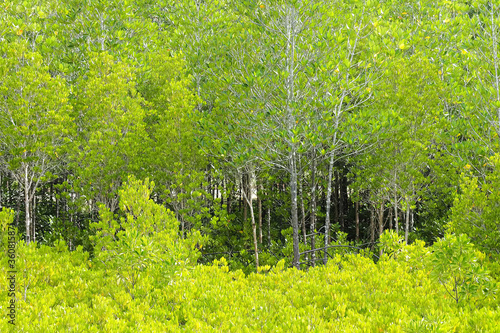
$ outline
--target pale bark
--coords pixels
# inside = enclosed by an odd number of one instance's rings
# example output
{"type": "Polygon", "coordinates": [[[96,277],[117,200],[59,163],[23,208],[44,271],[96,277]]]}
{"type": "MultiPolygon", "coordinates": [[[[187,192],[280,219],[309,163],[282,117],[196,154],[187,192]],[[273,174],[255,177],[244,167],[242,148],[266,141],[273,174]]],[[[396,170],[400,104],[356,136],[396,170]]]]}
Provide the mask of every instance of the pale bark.
{"type": "Polygon", "coordinates": [[[293,233],[293,254],[294,252],[293,264],[298,270],[300,258],[299,251],[299,230],[298,219],[297,186],[298,182],[297,153],[297,148],[292,139],[295,135],[293,131],[296,125],[295,116],[293,110],[296,107],[293,105],[296,100],[295,93],[296,67],[295,63],[296,51],[296,41],[298,25],[298,16],[295,8],[289,7],[286,16],[286,67],[287,71],[286,88],[287,95],[286,100],[286,124],[287,128],[290,152],[288,156],[288,164],[290,176],[291,217],[293,233]]]}
{"type": "Polygon", "coordinates": [[[410,203],[408,199],[407,204],[406,213],[405,230],[405,244],[408,244],[409,226],[410,220],[410,203]]]}
{"type": "Polygon", "coordinates": [[[29,196],[30,188],[30,184],[28,176],[28,168],[27,164],[24,168],[24,194],[25,206],[26,236],[26,243],[29,244],[32,240],[31,234],[32,226],[31,228],[30,203],[30,194],[29,196]]]}
{"type": "Polygon", "coordinates": [[[32,241],[35,242],[36,242],[36,235],[35,231],[36,221],[36,195],[33,195],[32,213],[31,218],[32,218],[31,229],[32,241]]]}
{"type": "MultiPolygon", "coordinates": [[[[302,188],[302,184],[303,183],[299,182],[299,192],[301,203],[301,225],[303,236],[303,240],[304,244],[307,244],[307,240],[306,225],[306,220],[305,211],[303,193],[302,188]]],[[[308,260],[308,256],[306,253],[305,258],[306,262],[308,260]]]]}
{"type": "Polygon", "coordinates": [[[272,244],[271,241],[271,213],[270,204],[268,201],[267,210],[267,216],[268,234],[268,244],[269,248],[270,248],[272,244]]]}
{"type": "Polygon", "coordinates": [[[334,222],[338,224],[340,224],[340,217],[339,219],[340,213],[340,205],[339,186],[339,173],[337,169],[334,173],[335,174],[334,189],[334,222]]]}
{"type": "Polygon", "coordinates": [[[394,197],[394,209],[395,223],[395,227],[396,233],[399,233],[399,229],[398,216],[399,218],[398,209],[398,201],[395,192],[394,197]]]}
{"type": "Polygon", "coordinates": [[[259,195],[258,197],[258,210],[259,228],[259,243],[262,244],[263,240],[262,222],[262,201],[259,195]]]}
{"type": "Polygon", "coordinates": [[[299,237],[298,214],[297,191],[297,172],[295,162],[295,158],[296,157],[292,156],[291,161],[291,175],[290,184],[291,206],[291,212],[293,235],[293,250],[294,256],[293,260],[293,264],[297,269],[301,268],[299,266],[300,257],[299,252],[299,237]]]}
{"type": "Polygon", "coordinates": [[[316,256],[315,249],[316,217],[316,179],[315,181],[316,165],[314,158],[312,162],[311,179],[311,211],[310,222],[311,244],[311,250],[314,250],[311,253],[311,258],[313,267],[315,266],[315,262],[316,256]]]}
{"type": "Polygon", "coordinates": [[[251,181],[248,181],[248,186],[250,195],[249,196],[245,190],[243,190],[243,192],[244,198],[249,207],[251,220],[253,236],[253,240],[254,246],[255,256],[256,272],[258,273],[259,262],[258,247],[258,241],[257,236],[256,225],[252,201],[252,195],[251,197],[252,190],[251,181]]]}
{"type": "Polygon", "coordinates": [[[384,229],[384,202],[382,202],[379,208],[379,214],[378,218],[379,222],[379,228],[378,232],[379,234],[379,238],[382,234],[384,229]]]}
{"type": "Polygon", "coordinates": [[[329,236],[330,232],[330,213],[331,205],[332,185],[333,165],[334,159],[334,155],[332,154],[329,165],[328,180],[326,199],[326,205],[325,228],[325,249],[323,259],[323,264],[326,265],[328,259],[327,248],[330,242],[329,236]]]}
{"type": "MultiPolygon", "coordinates": [[[[245,199],[246,201],[247,191],[246,193],[248,184],[247,183],[247,179],[246,174],[243,174],[242,179],[242,190],[243,196],[245,199]]],[[[248,215],[247,211],[248,213],[247,205],[244,205],[243,208],[243,225],[246,225],[248,215]]]]}

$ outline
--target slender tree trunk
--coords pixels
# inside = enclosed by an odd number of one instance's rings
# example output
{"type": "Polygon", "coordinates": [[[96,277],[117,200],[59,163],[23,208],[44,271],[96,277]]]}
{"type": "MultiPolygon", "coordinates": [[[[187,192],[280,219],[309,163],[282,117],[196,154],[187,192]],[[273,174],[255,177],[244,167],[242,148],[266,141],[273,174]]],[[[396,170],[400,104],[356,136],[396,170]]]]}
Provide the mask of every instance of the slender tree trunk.
{"type": "Polygon", "coordinates": [[[222,209],[224,204],[223,193],[227,192],[226,191],[226,185],[225,176],[222,180],[222,191],[220,193],[220,200],[221,198],[220,205],[220,209],[222,209]]]}
{"type": "MultiPolygon", "coordinates": [[[[206,175],[207,173],[208,182],[208,186],[207,191],[209,195],[213,198],[212,185],[212,179],[210,173],[210,166],[207,166],[206,175]]],[[[206,201],[208,201],[208,197],[207,196],[206,201]]]]}
{"type": "MultiPolygon", "coordinates": [[[[242,177],[242,192],[245,198],[246,195],[247,197],[247,187],[248,189],[247,175],[244,173],[242,177]]],[[[244,205],[243,210],[243,226],[245,226],[247,221],[248,210],[247,205],[244,205]]]]}
{"type": "Polygon", "coordinates": [[[314,250],[311,254],[312,265],[314,268],[316,259],[315,246],[316,221],[316,182],[315,177],[316,169],[315,156],[313,156],[311,175],[311,213],[310,222],[311,244],[311,250],[314,250]]]}
{"type": "Polygon", "coordinates": [[[57,195],[55,195],[56,199],[55,206],[56,204],[56,219],[59,219],[59,210],[60,200],[57,195]]]}
{"type": "Polygon", "coordinates": [[[234,186],[234,184],[229,191],[227,195],[227,212],[229,216],[231,213],[232,196],[235,191],[234,186]]]}
{"type": "Polygon", "coordinates": [[[414,211],[412,211],[411,214],[411,219],[410,230],[413,230],[414,226],[414,211]]]}
{"type": "Polygon", "coordinates": [[[255,255],[256,272],[258,273],[259,262],[258,243],[257,235],[256,226],[252,201],[252,188],[250,180],[248,183],[248,187],[250,195],[245,191],[243,191],[245,201],[247,202],[250,212],[251,221],[252,227],[253,239],[255,255]]]}
{"type": "Polygon", "coordinates": [[[378,221],[379,219],[379,231],[378,229],[379,238],[382,234],[384,229],[384,202],[382,202],[379,208],[378,221]]]}
{"type": "Polygon", "coordinates": [[[389,224],[389,230],[392,230],[393,228],[393,212],[390,208],[389,210],[388,220],[389,224]]]}
{"type": "Polygon", "coordinates": [[[399,215],[398,210],[398,205],[397,196],[395,192],[394,197],[394,207],[395,225],[396,233],[399,234],[399,226],[398,219],[399,215]]]}
{"type": "Polygon", "coordinates": [[[20,212],[22,200],[22,196],[20,195],[19,194],[17,200],[17,204],[16,213],[17,211],[16,218],[16,226],[18,229],[19,231],[19,226],[20,212]]]}
{"type": "Polygon", "coordinates": [[[272,244],[271,241],[271,213],[270,202],[268,199],[267,210],[267,223],[268,229],[267,227],[268,235],[268,247],[270,248],[272,244]]]}
{"type": "Polygon", "coordinates": [[[330,211],[331,207],[332,185],[333,169],[334,159],[334,155],[332,154],[329,165],[328,179],[327,188],[326,198],[326,202],[325,231],[325,249],[324,253],[323,260],[324,265],[326,265],[328,258],[327,249],[326,249],[329,245],[330,241],[329,237],[330,231],[330,211]]]}
{"type": "MultiPolygon", "coordinates": [[[[383,200],[379,208],[378,221],[379,225],[378,232],[379,239],[383,232],[384,224],[384,203],[383,200]]],[[[382,253],[382,249],[380,249],[379,255],[381,256],[383,252],[382,253]]]]}
{"type": "Polygon", "coordinates": [[[28,244],[32,241],[31,232],[32,228],[31,226],[31,222],[30,209],[31,211],[30,202],[30,197],[29,193],[30,191],[30,187],[28,175],[28,168],[29,167],[25,166],[24,179],[24,190],[25,210],[26,232],[26,243],[28,244]]]}
{"type": "MultiPolygon", "coordinates": [[[[295,91],[296,63],[296,40],[298,32],[297,27],[299,16],[295,8],[291,6],[286,9],[285,29],[286,39],[286,52],[285,57],[287,77],[285,83],[286,95],[286,126],[289,134],[292,138],[296,135],[292,132],[296,127],[296,121],[294,112],[296,99],[295,91]]],[[[291,218],[293,233],[293,254],[294,252],[293,265],[300,270],[299,263],[300,259],[299,250],[299,233],[297,192],[298,176],[298,160],[296,143],[292,142],[289,142],[289,149],[288,162],[290,177],[291,218]]]]}
{"type": "Polygon", "coordinates": [[[242,206],[243,200],[243,193],[242,195],[243,187],[243,175],[241,181],[239,188],[239,192],[238,209],[238,213],[241,213],[242,206]]]}
{"type": "Polygon", "coordinates": [[[408,199],[407,202],[406,214],[405,229],[405,244],[408,244],[409,225],[410,215],[410,203],[408,199]]]}
{"type": "MultiPolygon", "coordinates": [[[[301,225],[303,236],[303,240],[305,245],[307,245],[307,240],[306,225],[306,219],[304,201],[302,187],[302,182],[299,182],[299,194],[301,202],[301,225]]],[[[308,256],[306,253],[305,258],[306,262],[308,260],[308,256]]]]}
{"type": "Polygon", "coordinates": [[[334,192],[334,220],[335,218],[334,223],[339,223],[340,221],[339,216],[341,212],[340,213],[340,208],[339,187],[339,173],[337,169],[334,173],[335,174],[335,178],[334,185],[335,183],[334,192]]]}
{"type": "Polygon", "coordinates": [[[355,239],[357,243],[359,240],[359,202],[358,200],[355,204],[355,214],[356,232],[356,237],[355,239]]]}
{"type": "Polygon", "coordinates": [[[259,228],[259,243],[262,244],[263,240],[262,221],[263,216],[262,215],[262,201],[259,194],[259,190],[258,192],[258,210],[259,228]]]}
{"type": "Polygon", "coordinates": [[[31,232],[33,242],[36,242],[36,235],[35,231],[36,219],[36,193],[34,193],[33,196],[32,215],[32,221],[31,225],[32,233],[31,232]]]}
{"type": "Polygon", "coordinates": [[[344,205],[344,201],[346,201],[347,194],[344,191],[344,177],[343,173],[342,176],[339,171],[337,171],[338,179],[337,183],[338,185],[338,220],[340,224],[342,232],[343,231],[345,231],[345,218],[344,220],[345,213],[345,209],[348,205],[344,205]]]}
{"type": "Polygon", "coordinates": [[[291,203],[291,212],[293,235],[293,250],[294,254],[293,265],[298,269],[300,269],[299,264],[300,259],[299,250],[299,237],[298,214],[297,192],[298,192],[297,186],[298,182],[297,177],[297,171],[295,151],[294,153],[293,151],[290,157],[291,167],[290,187],[291,203]]]}

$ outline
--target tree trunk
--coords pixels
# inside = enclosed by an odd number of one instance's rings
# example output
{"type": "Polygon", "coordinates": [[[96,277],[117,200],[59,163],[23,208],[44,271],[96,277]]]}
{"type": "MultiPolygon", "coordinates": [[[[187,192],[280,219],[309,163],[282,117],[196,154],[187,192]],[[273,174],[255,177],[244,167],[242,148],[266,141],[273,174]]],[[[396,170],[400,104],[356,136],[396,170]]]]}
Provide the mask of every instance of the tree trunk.
{"type": "Polygon", "coordinates": [[[409,225],[410,215],[410,203],[408,199],[407,200],[406,216],[405,227],[405,244],[408,244],[409,225]]]}
{"type": "Polygon", "coordinates": [[[300,269],[299,264],[300,259],[299,250],[299,237],[298,214],[297,191],[297,182],[298,184],[297,176],[297,172],[296,159],[295,152],[292,152],[290,157],[291,169],[290,185],[291,205],[291,212],[293,235],[293,251],[294,255],[293,264],[297,269],[300,269]]]}
{"type": "Polygon", "coordinates": [[[56,194],[56,203],[55,201],[56,209],[56,218],[59,219],[59,210],[60,200],[56,194]]]}
{"type": "Polygon", "coordinates": [[[32,229],[31,233],[33,242],[36,242],[36,235],[35,231],[36,219],[36,193],[33,193],[33,198],[32,213],[31,217],[32,217],[31,229],[32,229]]]}
{"type": "Polygon", "coordinates": [[[393,210],[389,209],[388,221],[389,225],[389,230],[393,230],[393,210]]]}
{"type": "Polygon", "coordinates": [[[268,199],[267,210],[267,216],[268,234],[268,247],[270,248],[272,244],[271,241],[271,212],[270,203],[268,199]]]}
{"type": "Polygon", "coordinates": [[[411,219],[410,230],[413,230],[414,226],[414,211],[412,211],[411,214],[411,219]]]}
{"type": "Polygon", "coordinates": [[[30,209],[31,211],[30,202],[30,194],[29,196],[30,186],[28,176],[28,168],[29,167],[25,166],[24,181],[24,190],[25,210],[25,214],[26,240],[26,244],[28,244],[32,241],[31,232],[32,228],[31,226],[31,222],[30,209]]]}
{"type": "Polygon", "coordinates": [[[313,157],[311,175],[311,211],[310,222],[311,244],[311,250],[314,250],[311,253],[312,266],[314,267],[316,258],[315,249],[315,242],[316,224],[315,226],[316,220],[316,182],[315,178],[316,166],[314,156],[313,157]]]}
{"type": "Polygon", "coordinates": [[[379,231],[378,229],[379,238],[382,234],[384,229],[384,202],[382,201],[381,205],[380,205],[378,217],[379,223],[379,231]]]}
{"type": "Polygon", "coordinates": [[[325,228],[325,249],[324,253],[323,260],[324,265],[326,265],[328,258],[327,249],[326,249],[329,245],[330,241],[329,237],[330,229],[330,211],[331,207],[332,185],[333,169],[334,159],[334,155],[332,154],[329,164],[328,181],[327,186],[326,201],[326,205],[325,228]]]}
{"type": "MultiPolygon", "coordinates": [[[[383,232],[384,224],[384,202],[382,201],[381,205],[380,205],[378,217],[379,223],[379,228],[378,232],[379,236],[379,240],[383,232]]],[[[382,249],[381,247],[379,255],[382,256],[382,249]]]]}
{"type": "MultiPolygon", "coordinates": [[[[247,190],[248,186],[246,174],[244,173],[242,177],[242,192],[245,199],[247,195],[247,190]]],[[[247,225],[246,224],[247,220],[248,210],[247,205],[244,205],[243,210],[243,226],[247,225]]],[[[247,229],[245,227],[243,228],[247,229]]]]}
{"type": "Polygon", "coordinates": [[[259,228],[259,243],[262,244],[263,240],[262,221],[262,201],[259,195],[259,190],[258,192],[258,210],[259,228]]]}
{"type": "MultiPolygon", "coordinates": [[[[299,182],[299,194],[301,202],[301,225],[303,236],[303,241],[306,246],[307,244],[307,240],[306,225],[306,220],[305,211],[303,194],[302,187],[302,182],[299,182]]],[[[306,253],[305,258],[306,262],[308,260],[308,256],[306,253]]]]}
{"type": "Polygon", "coordinates": [[[334,185],[335,183],[334,192],[334,217],[334,221],[335,223],[339,223],[340,221],[339,217],[341,213],[340,210],[341,209],[340,202],[341,201],[339,197],[339,173],[337,169],[334,173],[335,174],[335,178],[334,185]]]}
{"type": "Polygon", "coordinates": [[[244,196],[245,200],[247,203],[250,211],[251,223],[252,225],[253,239],[255,255],[256,272],[258,273],[259,262],[258,249],[258,241],[257,236],[256,225],[252,201],[252,192],[251,183],[249,180],[248,185],[247,183],[250,195],[245,191],[243,191],[244,196]]]}
{"type": "Polygon", "coordinates": [[[347,207],[347,205],[345,205],[347,195],[348,194],[344,192],[344,175],[339,172],[337,172],[338,178],[338,203],[339,205],[338,214],[339,221],[341,228],[342,231],[345,231],[345,220],[344,218],[346,214],[345,215],[345,210],[347,207]]]}
{"type": "Polygon", "coordinates": [[[398,209],[398,203],[396,193],[394,195],[394,206],[395,224],[395,229],[397,234],[399,233],[399,229],[398,216],[399,218],[398,209]]]}
{"type": "MultiPolygon", "coordinates": [[[[229,216],[231,213],[232,196],[235,191],[234,190],[234,186],[232,186],[232,187],[229,191],[227,195],[227,212],[229,216]]],[[[230,182],[228,185],[231,184],[230,182]]]]}

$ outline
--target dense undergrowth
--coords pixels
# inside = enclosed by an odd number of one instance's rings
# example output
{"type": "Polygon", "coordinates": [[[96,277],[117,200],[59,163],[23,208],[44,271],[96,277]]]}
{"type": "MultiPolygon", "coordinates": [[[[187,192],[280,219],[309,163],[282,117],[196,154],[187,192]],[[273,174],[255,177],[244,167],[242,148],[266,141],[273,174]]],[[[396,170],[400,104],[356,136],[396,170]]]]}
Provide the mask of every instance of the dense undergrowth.
{"type": "MultiPolygon", "coordinates": [[[[16,249],[16,323],[14,328],[5,317],[0,323],[0,331],[51,332],[163,332],[184,331],[207,332],[499,332],[500,315],[495,267],[486,256],[474,248],[467,237],[450,235],[428,247],[421,241],[406,246],[395,233],[387,232],[381,238],[382,257],[376,262],[361,254],[337,255],[324,266],[318,266],[305,271],[285,267],[285,262],[281,261],[274,267],[261,267],[260,272],[246,275],[240,270],[231,272],[225,259],[217,260],[210,265],[194,265],[199,252],[193,244],[201,239],[193,234],[182,240],[174,231],[177,226],[172,214],[149,199],[150,184],[132,179],[121,193],[121,203],[128,214],[117,222],[104,210],[97,225],[96,246],[93,258],[80,247],[75,251],[69,252],[64,241],[58,241],[54,247],[29,245],[19,240],[16,249]]],[[[0,299],[3,314],[9,301],[6,278],[1,278],[0,299]]],[[[5,211],[2,215],[3,235],[3,252],[7,249],[5,227],[13,215],[5,211]]],[[[7,277],[8,257],[2,256],[2,277],[7,277]]]]}

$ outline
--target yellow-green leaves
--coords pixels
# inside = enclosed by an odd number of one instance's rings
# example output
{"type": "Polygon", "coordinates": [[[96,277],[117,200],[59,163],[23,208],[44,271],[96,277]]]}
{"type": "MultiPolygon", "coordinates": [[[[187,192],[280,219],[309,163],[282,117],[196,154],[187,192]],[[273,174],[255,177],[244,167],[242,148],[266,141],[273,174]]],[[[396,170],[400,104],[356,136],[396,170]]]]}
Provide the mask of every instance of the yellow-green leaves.
{"type": "Polygon", "coordinates": [[[136,78],[133,68],[124,62],[117,61],[107,53],[101,53],[92,55],[89,71],[86,77],[79,80],[75,98],[75,112],[79,129],[72,160],[76,177],[75,182],[80,193],[90,196],[103,203],[113,210],[117,208],[117,191],[128,174],[138,174],[141,170],[141,159],[147,151],[148,145],[144,121],[145,111],[141,105],[144,101],[140,95],[135,92],[136,78]]]}

